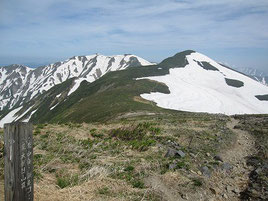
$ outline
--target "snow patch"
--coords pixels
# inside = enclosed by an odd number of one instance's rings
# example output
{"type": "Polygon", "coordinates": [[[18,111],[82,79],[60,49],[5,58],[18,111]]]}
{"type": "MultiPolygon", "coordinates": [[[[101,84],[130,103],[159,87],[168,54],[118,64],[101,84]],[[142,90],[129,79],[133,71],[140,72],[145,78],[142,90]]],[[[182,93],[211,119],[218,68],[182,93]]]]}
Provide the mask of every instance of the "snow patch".
{"type": "Polygon", "coordinates": [[[13,122],[16,118],[18,116],[14,115],[23,107],[21,106],[9,112],[5,117],[0,120],[0,127],[3,128],[4,124],[13,122]]]}
{"type": "Polygon", "coordinates": [[[22,121],[23,122],[29,122],[29,121],[31,117],[37,110],[37,109],[33,111],[32,111],[28,118],[22,121]]]}
{"type": "Polygon", "coordinates": [[[58,103],[56,104],[49,109],[52,110],[60,103],[58,103]]]}
{"type": "Polygon", "coordinates": [[[68,96],[77,90],[81,83],[81,82],[85,80],[86,79],[78,79],[73,82],[75,82],[74,86],[69,90],[71,91],[69,91],[67,96],[68,96]]]}
{"type": "Polygon", "coordinates": [[[20,119],[21,118],[32,109],[33,106],[32,106],[25,111],[25,112],[15,119],[15,121],[20,119]]]}
{"type": "Polygon", "coordinates": [[[197,53],[193,53],[186,57],[189,63],[185,68],[174,68],[169,70],[169,74],[162,76],[147,77],[142,79],[148,79],[164,83],[169,87],[170,94],[157,93],[141,94],[141,97],[148,100],[156,102],[158,106],[164,108],[184,111],[197,112],[220,113],[229,115],[238,114],[268,114],[268,102],[262,102],[255,98],[256,95],[261,94],[268,94],[268,89],[267,87],[248,77],[222,66],[204,55],[197,53]],[[244,82],[244,86],[240,88],[235,88],[227,85],[225,81],[226,77],[238,80],[244,82]],[[218,71],[208,71],[200,67],[196,61],[206,61],[220,70],[218,71]]]}

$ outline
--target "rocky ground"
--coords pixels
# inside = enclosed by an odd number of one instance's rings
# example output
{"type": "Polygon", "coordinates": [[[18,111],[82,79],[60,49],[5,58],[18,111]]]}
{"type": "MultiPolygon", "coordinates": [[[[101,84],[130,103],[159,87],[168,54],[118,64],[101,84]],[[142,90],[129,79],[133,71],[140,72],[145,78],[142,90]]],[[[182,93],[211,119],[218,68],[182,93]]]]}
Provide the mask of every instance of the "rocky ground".
{"type": "MultiPolygon", "coordinates": [[[[155,176],[151,178],[151,182],[154,189],[161,192],[165,200],[175,201],[176,200],[207,200],[211,201],[230,200],[234,201],[242,199],[242,193],[248,188],[249,175],[254,169],[254,167],[247,164],[247,157],[253,154],[256,154],[256,150],[254,145],[255,141],[253,137],[246,131],[241,130],[236,128],[240,121],[231,118],[230,122],[227,123],[227,127],[233,131],[236,136],[236,140],[230,144],[230,146],[214,157],[219,163],[219,164],[210,169],[206,166],[201,167],[199,172],[193,174],[198,174],[202,176],[206,182],[206,187],[198,190],[193,193],[184,193],[179,196],[175,191],[167,187],[155,176]]],[[[206,154],[212,157],[209,153],[206,154]]]]}
{"type": "Polygon", "coordinates": [[[247,166],[253,167],[253,168],[249,175],[249,179],[248,186],[241,194],[241,200],[268,200],[268,117],[261,115],[253,115],[245,118],[244,116],[236,116],[235,118],[240,121],[236,128],[243,130],[249,133],[253,137],[254,141],[254,146],[256,151],[252,153],[247,156],[247,166]]]}

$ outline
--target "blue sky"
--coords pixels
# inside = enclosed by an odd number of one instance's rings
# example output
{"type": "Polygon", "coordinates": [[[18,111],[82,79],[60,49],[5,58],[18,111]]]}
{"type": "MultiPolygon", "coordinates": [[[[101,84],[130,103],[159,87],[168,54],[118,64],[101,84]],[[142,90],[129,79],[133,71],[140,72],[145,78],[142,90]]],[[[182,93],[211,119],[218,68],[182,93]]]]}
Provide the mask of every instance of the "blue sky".
{"type": "Polygon", "coordinates": [[[107,55],[130,53],[140,56],[150,61],[159,61],[178,52],[188,49],[196,50],[218,61],[226,63],[231,66],[242,67],[253,67],[268,72],[268,0],[262,0],[152,0],[47,0],[43,1],[31,0],[0,0],[0,66],[15,63],[33,65],[40,65],[66,59],[75,55],[88,55],[96,53],[107,55]]]}

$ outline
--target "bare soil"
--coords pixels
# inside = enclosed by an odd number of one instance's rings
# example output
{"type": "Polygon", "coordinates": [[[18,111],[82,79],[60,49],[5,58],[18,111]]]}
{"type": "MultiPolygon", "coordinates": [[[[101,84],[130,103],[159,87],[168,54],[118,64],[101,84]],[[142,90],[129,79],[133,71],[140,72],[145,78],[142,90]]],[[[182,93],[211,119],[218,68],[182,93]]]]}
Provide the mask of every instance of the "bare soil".
{"type": "MultiPolygon", "coordinates": [[[[162,175],[153,175],[146,181],[147,185],[150,185],[152,189],[160,194],[163,200],[172,201],[190,200],[193,201],[199,200],[202,201],[237,201],[241,200],[240,197],[240,192],[243,192],[247,187],[249,179],[249,175],[253,168],[246,165],[246,157],[256,153],[254,145],[254,139],[248,132],[233,128],[240,122],[232,117],[230,122],[228,122],[227,127],[233,131],[236,136],[236,141],[232,143],[229,149],[223,150],[220,156],[223,160],[225,164],[228,164],[232,167],[231,170],[224,170],[220,167],[214,170],[209,178],[202,176],[205,181],[205,186],[197,190],[193,189],[181,188],[180,181],[185,180],[181,183],[187,183],[187,179],[182,177],[182,175],[176,175],[177,181],[171,186],[172,182],[165,182],[162,175]]],[[[195,172],[192,173],[196,174],[195,172]]]]}

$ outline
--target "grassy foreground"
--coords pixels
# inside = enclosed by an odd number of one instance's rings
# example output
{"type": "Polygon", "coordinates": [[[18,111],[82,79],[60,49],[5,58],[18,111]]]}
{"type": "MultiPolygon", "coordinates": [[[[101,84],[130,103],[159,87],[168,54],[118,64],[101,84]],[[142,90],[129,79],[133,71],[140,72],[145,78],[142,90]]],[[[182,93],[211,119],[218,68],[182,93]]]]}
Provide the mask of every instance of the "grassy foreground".
{"type": "MultiPolygon", "coordinates": [[[[34,131],[34,156],[35,196],[36,200],[163,200],[167,199],[168,195],[164,195],[154,186],[158,184],[166,188],[173,188],[177,196],[184,196],[184,194],[207,188],[207,177],[200,171],[204,165],[211,171],[220,164],[213,157],[232,144],[235,135],[225,126],[230,117],[215,115],[182,113],[178,115],[154,115],[123,118],[111,121],[104,124],[76,124],[68,123],[60,125],[56,124],[44,124],[36,125],[34,131]],[[169,149],[182,151],[186,156],[173,155],[165,156],[169,149]]],[[[0,179],[3,184],[3,160],[1,160],[0,168],[0,179]]],[[[3,139],[3,131],[1,131],[1,148],[3,139]]]]}

